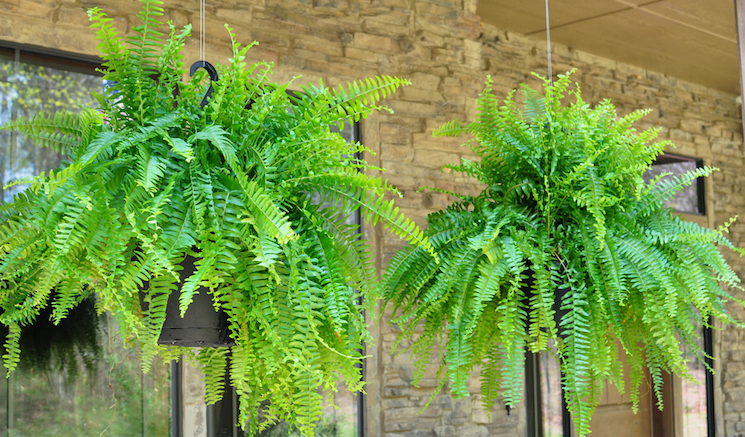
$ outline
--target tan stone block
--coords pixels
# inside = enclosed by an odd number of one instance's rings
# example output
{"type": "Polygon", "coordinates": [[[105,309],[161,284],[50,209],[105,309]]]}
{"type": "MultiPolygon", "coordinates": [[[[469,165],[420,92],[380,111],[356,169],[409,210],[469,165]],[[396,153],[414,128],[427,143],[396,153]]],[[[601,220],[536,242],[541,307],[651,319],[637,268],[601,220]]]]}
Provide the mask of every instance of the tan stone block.
{"type": "Polygon", "coordinates": [[[442,37],[446,37],[453,36],[457,29],[456,26],[457,18],[452,18],[448,20],[444,20],[442,16],[418,15],[415,24],[415,30],[418,32],[425,32],[442,37]]]}
{"type": "Polygon", "coordinates": [[[74,7],[63,6],[59,8],[57,21],[57,25],[76,27],[82,27],[86,23],[88,23],[88,18],[87,11],[80,7],[74,7]]]}
{"type": "Polygon", "coordinates": [[[396,53],[399,49],[398,43],[393,38],[360,32],[356,32],[354,35],[354,39],[353,43],[355,47],[362,49],[366,49],[371,51],[387,53],[396,53]]]}
{"type": "Polygon", "coordinates": [[[388,18],[386,17],[376,17],[376,19],[368,19],[363,21],[363,29],[365,33],[385,36],[402,37],[410,34],[412,29],[407,17],[405,22],[393,20],[380,20],[380,18],[388,18]]]}
{"type": "Polygon", "coordinates": [[[416,149],[414,156],[413,163],[419,165],[426,167],[440,168],[445,165],[450,164],[458,164],[461,162],[460,155],[453,153],[431,150],[416,149]]]}
{"type": "Polygon", "coordinates": [[[400,124],[388,123],[381,123],[380,128],[380,140],[392,144],[401,144],[406,145],[411,143],[411,138],[412,130],[408,127],[400,124]]]}
{"type": "MultiPolygon", "coordinates": [[[[8,3],[0,3],[0,11],[3,11],[2,16],[8,15],[6,14],[10,12],[16,7],[16,6],[12,4],[8,3]]],[[[4,35],[2,34],[0,34],[0,35],[4,35]]]]}
{"type": "Polygon", "coordinates": [[[352,47],[343,47],[344,57],[351,59],[355,59],[372,63],[376,63],[380,61],[382,54],[374,52],[367,49],[360,49],[352,47]]]}
{"type": "Polygon", "coordinates": [[[382,122],[385,122],[399,124],[406,126],[412,129],[412,133],[413,131],[420,132],[425,128],[425,124],[427,119],[422,119],[403,117],[399,117],[395,114],[391,114],[386,112],[382,112],[378,114],[382,122]]]}
{"type": "Polygon", "coordinates": [[[335,15],[340,15],[349,9],[349,2],[346,0],[314,0],[313,3],[313,9],[315,13],[317,11],[329,13],[335,15]]]}
{"type": "MultiPolygon", "coordinates": [[[[230,41],[230,35],[228,31],[224,26],[224,21],[213,18],[207,17],[206,16],[204,29],[205,33],[205,39],[210,38],[216,41],[222,41],[226,42],[230,41]]],[[[250,39],[250,33],[247,33],[245,29],[239,28],[235,28],[233,29],[236,34],[236,39],[244,41],[250,39]]],[[[197,19],[197,22],[193,23],[193,28],[192,33],[195,37],[199,37],[199,24],[197,19]]],[[[139,19],[131,19],[129,23],[137,23],[139,26],[139,19]]]]}
{"type": "Polygon", "coordinates": [[[109,17],[117,16],[136,15],[139,11],[141,7],[141,3],[134,1],[108,0],[81,0],[80,5],[87,10],[89,8],[98,7],[105,12],[109,17]]]}
{"type": "Polygon", "coordinates": [[[672,140],[677,142],[678,141],[693,141],[693,137],[691,133],[684,131],[680,129],[670,129],[669,131],[669,135],[672,140]]]}
{"type": "Polygon", "coordinates": [[[351,67],[342,63],[334,62],[323,62],[311,60],[308,60],[307,65],[310,70],[314,72],[328,74],[349,80],[353,80],[362,77],[369,76],[375,74],[371,71],[362,71],[358,68],[351,67]]]}
{"type": "Polygon", "coordinates": [[[295,48],[308,50],[326,54],[332,56],[344,56],[344,49],[338,40],[332,41],[320,38],[309,36],[303,36],[305,37],[295,39],[292,46],[295,48]]]}
{"type": "Polygon", "coordinates": [[[415,153],[413,148],[408,145],[386,144],[382,144],[380,154],[381,159],[389,160],[404,163],[408,163],[413,161],[415,153]]]}
{"type": "Polygon", "coordinates": [[[715,137],[711,139],[711,149],[713,154],[719,154],[723,155],[730,156],[742,157],[743,153],[742,143],[715,137]]]}
{"type": "Polygon", "coordinates": [[[266,62],[277,63],[279,58],[278,52],[271,50],[265,49],[260,46],[256,46],[249,50],[247,57],[247,62],[266,62]]]}
{"type": "Polygon", "coordinates": [[[408,76],[412,83],[412,87],[424,89],[429,90],[437,90],[439,86],[441,79],[440,77],[432,74],[428,74],[420,72],[416,72],[408,76]]]}
{"type": "Polygon", "coordinates": [[[21,6],[14,6],[12,10],[9,14],[45,20],[51,20],[55,8],[42,4],[30,2],[24,2],[21,6]]]}
{"type": "Polygon", "coordinates": [[[290,47],[290,38],[287,34],[275,32],[252,32],[252,36],[251,40],[254,40],[258,42],[260,47],[269,50],[284,49],[290,47]]]}
{"type": "Polygon", "coordinates": [[[442,94],[436,91],[417,88],[411,87],[407,87],[402,90],[401,97],[402,100],[417,102],[431,102],[442,103],[445,99],[442,94]]]}
{"type": "Polygon", "coordinates": [[[680,129],[693,133],[697,133],[702,134],[707,133],[708,127],[710,123],[704,120],[698,119],[685,119],[681,121],[680,129]]]}
{"type": "MultiPolygon", "coordinates": [[[[376,62],[372,62],[349,58],[341,57],[329,57],[329,61],[332,63],[337,63],[346,64],[351,69],[358,71],[357,75],[351,78],[357,80],[362,80],[368,77],[377,76],[381,74],[388,74],[388,72],[379,69],[380,65],[376,62]]],[[[379,54],[380,58],[386,55],[379,54]]]]}
{"type": "Polygon", "coordinates": [[[416,58],[429,64],[432,57],[432,48],[427,46],[423,44],[419,44],[415,41],[411,39],[407,38],[401,38],[398,40],[401,48],[401,52],[410,58],[416,58]]]}
{"type": "Polygon", "coordinates": [[[293,51],[294,55],[301,58],[325,63],[329,62],[329,57],[327,54],[314,51],[307,50],[301,49],[294,49],[293,51]]]}
{"type": "Polygon", "coordinates": [[[452,31],[459,37],[467,39],[475,40],[479,38],[481,27],[480,18],[476,15],[460,15],[454,22],[450,24],[452,31]]]}
{"type": "Polygon", "coordinates": [[[427,207],[426,200],[426,194],[419,192],[417,188],[417,190],[402,190],[401,193],[403,197],[395,201],[397,206],[401,208],[412,208],[410,209],[420,208],[423,206],[427,207]]]}
{"type": "Polygon", "coordinates": [[[412,143],[415,149],[421,149],[423,154],[427,150],[453,152],[468,152],[468,149],[463,148],[462,145],[465,141],[465,138],[455,137],[433,137],[431,129],[423,133],[414,133],[412,139],[412,143]]]}
{"type": "MultiPolygon", "coordinates": [[[[187,25],[191,23],[191,17],[189,13],[183,10],[179,9],[169,9],[167,12],[167,16],[169,20],[173,22],[174,26],[178,29],[182,29],[187,25]]],[[[192,35],[194,35],[194,27],[192,30],[192,35]]],[[[197,29],[198,32],[198,26],[197,29]]]]}
{"type": "Polygon", "coordinates": [[[397,71],[403,74],[412,74],[417,71],[437,74],[432,69],[433,65],[437,65],[432,60],[431,49],[420,45],[413,48],[415,49],[406,53],[407,54],[394,55],[390,57],[390,63],[397,71]]]}
{"type": "Polygon", "coordinates": [[[382,405],[383,409],[390,409],[408,407],[412,406],[412,402],[408,399],[404,398],[395,398],[391,399],[382,399],[382,405]]]}
{"type": "Polygon", "coordinates": [[[280,30],[292,35],[305,35],[309,34],[318,37],[318,33],[330,33],[327,28],[319,27],[319,19],[311,14],[303,13],[303,8],[296,6],[290,10],[278,7],[274,7],[263,9],[254,9],[252,12],[252,26],[254,30],[266,30],[275,32],[280,30]]]}
{"type": "Polygon", "coordinates": [[[400,116],[409,116],[429,118],[435,117],[436,113],[436,109],[433,104],[420,103],[397,100],[392,100],[387,102],[387,106],[393,109],[394,113],[400,116]]]}
{"type": "Polygon", "coordinates": [[[416,43],[426,47],[442,47],[445,45],[444,38],[438,34],[429,31],[419,30],[415,39],[416,43]]]}
{"type": "Polygon", "coordinates": [[[418,1],[414,3],[414,11],[419,15],[433,16],[448,17],[452,17],[460,11],[452,4],[444,2],[418,1]]]}
{"type": "Polygon", "coordinates": [[[31,3],[46,7],[50,9],[55,9],[59,6],[57,0],[24,0],[23,5],[24,3],[24,6],[31,3]]]}
{"type": "Polygon", "coordinates": [[[236,8],[215,8],[215,14],[216,19],[224,21],[230,23],[238,23],[249,27],[252,19],[251,10],[246,7],[238,7],[236,8]]]}
{"type": "Polygon", "coordinates": [[[441,176],[441,172],[439,168],[427,166],[406,164],[395,161],[389,161],[382,158],[381,163],[382,167],[387,169],[388,171],[386,175],[394,186],[400,186],[400,178],[409,176],[416,178],[417,188],[422,180],[428,179],[433,182],[441,176]]]}
{"type": "Polygon", "coordinates": [[[81,29],[73,28],[65,29],[60,26],[56,26],[55,32],[59,37],[60,44],[56,48],[85,55],[99,56],[100,54],[96,48],[99,43],[99,41],[95,39],[95,34],[89,29],[81,29]]]}

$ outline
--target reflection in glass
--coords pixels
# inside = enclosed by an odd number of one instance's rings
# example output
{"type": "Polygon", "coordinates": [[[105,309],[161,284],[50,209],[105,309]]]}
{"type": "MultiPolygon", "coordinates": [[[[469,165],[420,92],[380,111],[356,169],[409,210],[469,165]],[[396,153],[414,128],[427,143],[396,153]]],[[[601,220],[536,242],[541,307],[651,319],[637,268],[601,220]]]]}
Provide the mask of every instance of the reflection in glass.
{"type": "Polygon", "coordinates": [[[562,437],[563,433],[562,422],[562,403],[561,376],[558,362],[556,358],[557,351],[553,340],[549,340],[549,344],[548,351],[544,351],[540,353],[541,405],[544,437],[562,437]]]}
{"type": "Polygon", "coordinates": [[[68,376],[68,369],[56,368],[42,370],[25,367],[14,372],[10,384],[12,392],[12,436],[60,437],[97,436],[125,437],[134,436],[152,437],[168,435],[170,427],[169,410],[169,365],[159,360],[153,363],[151,372],[146,375],[142,374],[137,351],[130,347],[125,347],[123,339],[119,335],[115,319],[106,314],[100,317],[102,354],[95,364],[93,373],[80,368],[78,377],[71,380],[68,376]]]}
{"type": "MultiPolygon", "coordinates": [[[[326,402],[323,408],[324,419],[317,426],[314,434],[318,437],[358,437],[358,405],[359,400],[357,395],[349,391],[343,382],[338,382],[336,386],[336,390],[333,394],[333,404],[326,402]]],[[[282,421],[258,434],[259,437],[300,437],[299,431],[290,428],[286,422],[282,421]]],[[[351,122],[345,122],[342,130],[339,126],[332,126],[330,130],[341,135],[350,144],[355,141],[357,125],[351,122]]],[[[347,225],[360,226],[360,221],[357,214],[351,214],[344,219],[347,225]]],[[[317,193],[313,193],[312,198],[315,203],[320,203],[320,197],[317,193]]],[[[322,395],[326,393],[319,390],[322,395]]]]}
{"type": "MultiPolygon", "coordinates": [[[[358,437],[357,409],[358,401],[357,396],[349,391],[343,383],[337,383],[337,392],[333,394],[333,406],[329,403],[325,403],[323,411],[324,419],[318,424],[315,430],[316,437],[358,437]]],[[[275,425],[269,427],[257,435],[260,437],[301,437],[300,433],[294,426],[291,430],[286,422],[282,421],[275,425]]]]}
{"type": "MultiPolygon", "coordinates": [[[[693,377],[693,381],[682,378],[683,426],[683,437],[698,437],[707,435],[708,431],[707,426],[707,407],[706,384],[706,374],[707,370],[702,358],[704,358],[683,344],[682,350],[684,359],[688,360],[687,362],[689,373],[693,377]]],[[[694,340],[701,351],[705,350],[703,336],[699,335],[694,340]]],[[[697,323],[696,329],[699,334],[703,332],[703,325],[700,319],[696,318],[697,323]]]]}
{"type": "MultiPolygon", "coordinates": [[[[652,165],[652,167],[643,174],[644,182],[648,183],[661,174],[669,173],[671,174],[662,178],[664,180],[673,176],[678,176],[696,170],[697,164],[695,159],[666,154],[658,156],[658,161],[652,165]]],[[[699,202],[698,184],[694,181],[693,183],[676,192],[673,198],[665,202],[666,206],[670,207],[677,211],[696,214],[702,214],[699,202]]]]}
{"type": "MultiPolygon", "coordinates": [[[[67,348],[73,359],[63,358],[55,340],[68,334],[62,326],[48,326],[40,335],[49,337],[50,353],[41,361],[32,358],[45,355],[31,353],[30,347],[22,347],[21,364],[8,380],[0,377],[0,434],[11,436],[57,437],[100,436],[121,437],[140,436],[145,437],[168,436],[170,427],[170,379],[168,363],[154,362],[150,373],[143,375],[137,351],[126,345],[120,336],[114,319],[108,315],[96,316],[94,310],[91,317],[99,317],[98,324],[93,324],[94,337],[99,339],[100,351],[93,354],[86,348],[67,348]]],[[[102,88],[102,80],[89,68],[87,74],[40,65],[38,56],[25,61],[24,53],[18,50],[0,51],[0,124],[22,117],[31,117],[39,113],[53,114],[59,111],[79,112],[82,108],[95,106],[89,94],[102,88]]],[[[37,147],[34,142],[20,134],[2,130],[0,134],[0,200],[7,202],[24,189],[25,183],[8,186],[59,166],[66,155],[37,147]]]]}
{"type": "MultiPolygon", "coordinates": [[[[100,91],[102,86],[101,78],[93,75],[68,71],[40,65],[35,65],[19,62],[8,56],[0,56],[0,125],[22,116],[29,117],[41,112],[52,114],[58,111],[80,112],[81,108],[94,106],[90,95],[91,91],[100,91]]],[[[34,142],[16,132],[0,131],[0,199],[6,202],[12,201],[14,195],[26,188],[23,184],[5,188],[6,185],[18,182],[58,167],[64,156],[51,150],[37,147],[34,142]]]]}

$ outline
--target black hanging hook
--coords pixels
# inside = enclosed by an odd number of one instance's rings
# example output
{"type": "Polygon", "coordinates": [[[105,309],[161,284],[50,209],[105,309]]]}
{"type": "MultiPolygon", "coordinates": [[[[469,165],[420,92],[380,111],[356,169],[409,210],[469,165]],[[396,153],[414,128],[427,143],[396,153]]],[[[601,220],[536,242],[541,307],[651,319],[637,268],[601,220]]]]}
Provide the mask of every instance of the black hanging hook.
{"type": "Polygon", "coordinates": [[[190,69],[190,76],[194,77],[193,76],[199,68],[203,68],[207,71],[210,78],[210,84],[200,104],[200,107],[204,108],[214,89],[213,90],[212,82],[216,82],[220,80],[217,72],[214,66],[210,63],[204,60],[200,60],[195,62],[190,69]]]}

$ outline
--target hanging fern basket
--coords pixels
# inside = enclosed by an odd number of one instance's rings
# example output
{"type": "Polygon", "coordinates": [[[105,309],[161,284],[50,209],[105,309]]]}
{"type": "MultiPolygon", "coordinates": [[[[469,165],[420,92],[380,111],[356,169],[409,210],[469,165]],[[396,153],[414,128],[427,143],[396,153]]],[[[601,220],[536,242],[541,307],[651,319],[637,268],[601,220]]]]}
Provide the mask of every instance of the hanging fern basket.
{"type": "Polygon", "coordinates": [[[379,103],[409,81],[385,75],[330,89],[323,84],[299,86],[300,92],[288,94],[289,83],[271,82],[271,63],[246,64],[248,48],[233,41],[230,62],[210,70],[202,62],[191,68],[192,78],[184,84],[186,65],[181,52],[192,29],[162,22],[162,1],[142,0],[141,24],[123,38],[110,18],[95,7],[88,12],[102,52],[105,92],[93,96],[100,105],[77,114],[40,114],[32,119],[20,118],[0,128],[14,129],[70,157],[63,167],[28,181],[29,189],[0,208],[0,323],[9,327],[4,364],[11,371],[20,362],[21,326],[34,323],[42,310],[52,304],[54,321],[64,319],[85,294],[95,294],[98,311],[111,311],[127,344],[138,345],[146,372],[155,354],[169,359],[181,356],[198,363],[206,378],[205,400],[211,404],[223,397],[226,378],[240,397],[240,415],[237,419],[250,436],[283,419],[309,437],[322,417],[325,394],[341,380],[355,393],[364,385],[357,365],[363,358],[362,345],[372,341],[363,313],[378,297],[373,261],[357,227],[344,222],[355,211],[415,245],[432,250],[422,232],[400,213],[388,196],[399,193],[384,180],[367,174],[379,171],[360,158],[368,149],[348,142],[332,128],[386,109],[379,103]]]}
{"type": "Polygon", "coordinates": [[[704,361],[704,351],[697,345],[698,327],[713,317],[722,322],[743,326],[725,311],[727,302],[738,302],[729,292],[742,290],[739,278],[719,250],[745,253],[724,236],[733,219],[714,231],[679,218],[664,204],[678,190],[717,169],[704,167],[683,176],[645,182],[642,175],[669,142],[652,142],[660,129],[636,130],[632,125],[649,111],[636,111],[620,118],[609,100],[590,108],[567,74],[554,83],[545,80],[542,92],[523,84],[519,98],[513,91],[501,104],[493,93],[491,78],[477,102],[477,117],[472,123],[450,122],[435,131],[435,136],[470,136],[469,146],[480,159],[447,167],[478,180],[486,188],[475,197],[450,193],[459,199],[444,210],[429,214],[426,234],[439,255],[440,262],[420,248],[408,247],[397,254],[387,267],[383,288],[392,321],[401,327],[398,341],[407,343],[415,358],[414,384],[421,380],[434,353],[441,355],[439,388],[449,382],[449,391],[457,397],[468,396],[472,371],[479,367],[484,407],[488,412],[500,396],[509,407],[520,402],[523,390],[525,352],[555,353],[562,373],[562,388],[579,436],[589,434],[589,423],[608,380],[622,392],[628,390],[636,409],[645,377],[650,374],[657,399],[661,399],[663,371],[688,376],[684,345],[704,361]],[[625,354],[630,376],[628,384],[618,357],[625,354]],[[552,341],[557,351],[548,350],[552,341]]]}

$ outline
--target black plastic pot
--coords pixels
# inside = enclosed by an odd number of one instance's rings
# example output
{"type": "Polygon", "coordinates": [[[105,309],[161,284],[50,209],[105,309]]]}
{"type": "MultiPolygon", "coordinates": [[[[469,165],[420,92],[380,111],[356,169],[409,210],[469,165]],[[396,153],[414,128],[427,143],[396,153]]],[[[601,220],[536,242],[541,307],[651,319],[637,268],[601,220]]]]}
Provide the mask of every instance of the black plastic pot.
{"type": "MultiPolygon", "coordinates": [[[[173,292],[169,297],[166,308],[166,318],[158,342],[163,345],[193,347],[222,347],[236,345],[229,335],[229,327],[228,314],[221,310],[217,312],[214,307],[211,295],[206,287],[199,287],[193,296],[192,301],[183,317],[180,316],[179,302],[180,290],[173,292]]],[[[198,259],[188,254],[181,264],[183,268],[180,273],[181,284],[195,271],[194,262],[198,259]]]]}

